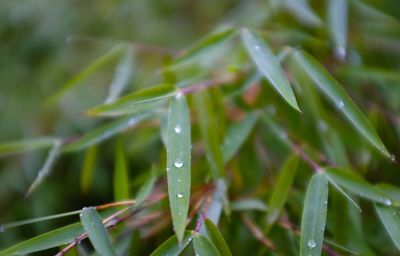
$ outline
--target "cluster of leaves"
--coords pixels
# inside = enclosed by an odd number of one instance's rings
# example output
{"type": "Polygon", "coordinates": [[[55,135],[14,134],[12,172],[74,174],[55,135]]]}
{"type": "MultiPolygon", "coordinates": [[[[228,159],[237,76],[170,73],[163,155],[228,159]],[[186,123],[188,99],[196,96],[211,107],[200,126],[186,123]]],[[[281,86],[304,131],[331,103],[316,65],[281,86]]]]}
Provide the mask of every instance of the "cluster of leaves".
{"type": "Polygon", "coordinates": [[[80,136],[47,137],[0,144],[0,154],[7,155],[30,150],[49,149],[48,156],[25,195],[30,196],[52,171],[58,159],[85,150],[81,179],[82,192],[89,192],[95,180],[96,161],[100,161],[99,149],[110,145],[109,141],[115,136],[113,184],[113,202],[76,211],[4,224],[4,230],[42,221],[74,215],[80,215],[80,222],[61,227],[4,249],[0,255],[28,254],[59,246],[58,256],[76,253],[86,255],[91,247],[100,255],[150,254],[161,255],[241,255],[251,250],[257,255],[336,255],[341,254],[364,255],[390,255],[400,251],[400,189],[394,185],[400,182],[396,175],[395,152],[399,151],[400,117],[394,113],[399,110],[399,87],[392,87],[392,83],[398,82],[399,76],[384,65],[394,65],[392,48],[381,49],[381,45],[390,45],[395,29],[400,29],[400,23],[394,18],[359,0],[326,0],[326,14],[305,0],[287,0],[248,3],[192,46],[180,52],[138,43],[118,43],[69,81],[44,103],[51,107],[105,66],[118,61],[107,95],[102,104],[84,110],[85,116],[103,118],[106,122],[80,136]],[[151,74],[150,83],[143,84],[130,93],[125,93],[141,54],[159,54],[163,64],[156,67],[143,61],[147,71],[135,72],[135,76],[151,74]],[[128,151],[133,151],[146,173],[133,173],[128,166],[128,151]],[[367,21],[375,24],[375,35],[363,30],[367,21]],[[131,184],[141,184],[133,201],[131,184]],[[384,145],[376,129],[386,136],[384,145]],[[87,237],[92,247],[81,244],[87,237]],[[389,28],[380,35],[382,26],[389,28]],[[356,20],[351,20],[353,14],[360,17],[356,20]],[[374,67],[369,66],[370,62],[379,63],[374,67]],[[375,224],[378,218],[383,225],[375,224]]]}

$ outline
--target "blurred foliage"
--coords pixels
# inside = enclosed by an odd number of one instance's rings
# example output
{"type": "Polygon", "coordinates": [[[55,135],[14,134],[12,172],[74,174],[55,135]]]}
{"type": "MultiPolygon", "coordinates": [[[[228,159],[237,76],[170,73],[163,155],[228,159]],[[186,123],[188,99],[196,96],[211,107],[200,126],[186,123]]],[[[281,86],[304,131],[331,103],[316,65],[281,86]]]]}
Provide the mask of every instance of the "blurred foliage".
{"type": "MultiPolygon", "coordinates": [[[[400,9],[396,0],[318,0],[132,1],[117,0],[99,1],[17,1],[5,0],[0,2],[0,201],[0,222],[5,232],[0,234],[0,248],[4,249],[25,240],[57,228],[62,228],[23,245],[29,252],[35,246],[48,250],[33,255],[53,255],[64,248],[64,242],[75,246],[67,255],[91,255],[92,250],[111,244],[110,254],[127,255],[205,254],[238,255],[298,255],[299,251],[325,255],[398,255],[400,240],[400,180],[395,157],[400,155],[400,9]],[[186,205],[174,202],[183,212],[173,209],[171,216],[167,192],[187,189],[174,182],[182,176],[166,176],[165,168],[182,168],[169,157],[181,154],[185,170],[192,173],[187,231],[174,231],[172,222],[184,221],[186,205]],[[82,223],[89,237],[76,246],[74,238],[84,239],[80,224],[67,225],[79,221],[76,209],[95,205],[99,215],[91,208],[86,208],[82,223]],[[322,197],[314,200],[316,188],[323,187],[326,180],[330,183],[327,207],[322,197]],[[65,212],[65,218],[32,219],[65,212]],[[14,222],[31,218],[30,226],[14,222]],[[177,109],[167,105],[176,100],[181,107],[177,109]],[[182,240],[188,247],[177,247],[177,240],[182,240]],[[190,121],[185,114],[185,103],[189,108],[190,121]],[[126,209],[135,197],[138,204],[126,209]],[[180,93],[184,94],[186,103],[179,102],[180,93]],[[185,134],[185,142],[173,134],[185,134]],[[120,205],[107,203],[127,199],[120,205]],[[105,224],[101,226],[101,218],[111,218],[105,224]],[[192,144],[191,156],[184,149],[192,144]],[[322,173],[315,175],[308,187],[313,172],[322,173]],[[190,123],[181,128],[178,122],[190,123]],[[97,224],[91,228],[91,219],[97,224]]],[[[186,195],[177,192],[178,199],[186,195]]]]}

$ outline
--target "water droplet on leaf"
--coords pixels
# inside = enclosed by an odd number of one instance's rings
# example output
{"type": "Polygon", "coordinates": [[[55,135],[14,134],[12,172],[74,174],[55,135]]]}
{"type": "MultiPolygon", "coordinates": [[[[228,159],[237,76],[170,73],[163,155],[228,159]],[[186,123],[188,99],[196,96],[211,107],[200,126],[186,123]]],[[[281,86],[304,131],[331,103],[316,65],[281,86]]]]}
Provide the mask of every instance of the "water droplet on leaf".
{"type": "Polygon", "coordinates": [[[175,160],[174,165],[175,167],[179,168],[183,167],[183,163],[180,159],[176,159],[178,160],[175,160]]]}
{"type": "Polygon", "coordinates": [[[315,240],[311,239],[307,242],[308,247],[313,248],[317,247],[315,246],[317,245],[315,240]]]}
{"type": "Polygon", "coordinates": [[[344,106],[344,102],[340,100],[337,104],[340,109],[342,109],[344,106]]]}
{"type": "Polygon", "coordinates": [[[174,131],[176,134],[180,134],[182,130],[182,128],[179,124],[175,126],[174,131]]]}
{"type": "Polygon", "coordinates": [[[177,197],[179,198],[183,198],[183,194],[181,193],[177,193],[177,197]]]}
{"type": "Polygon", "coordinates": [[[387,206],[391,206],[392,205],[392,201],[389,199],[384,199],[384,204],[387,206]]]}

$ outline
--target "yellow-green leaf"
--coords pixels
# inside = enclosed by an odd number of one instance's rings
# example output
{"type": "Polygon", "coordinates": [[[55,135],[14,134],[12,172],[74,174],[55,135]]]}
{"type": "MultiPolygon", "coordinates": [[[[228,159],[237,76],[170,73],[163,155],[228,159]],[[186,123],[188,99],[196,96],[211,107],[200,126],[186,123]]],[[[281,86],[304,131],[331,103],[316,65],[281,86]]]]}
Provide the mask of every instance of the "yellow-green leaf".
{"type": "Polygon", "coordinates": [[[114,176],[114,200],[117,201],[128,199],[130,198],[129,187],[129,174],[126,157],[125,156],[124,148],[122,139],[118,139],[116,144],[115,153],[114,176]]]}

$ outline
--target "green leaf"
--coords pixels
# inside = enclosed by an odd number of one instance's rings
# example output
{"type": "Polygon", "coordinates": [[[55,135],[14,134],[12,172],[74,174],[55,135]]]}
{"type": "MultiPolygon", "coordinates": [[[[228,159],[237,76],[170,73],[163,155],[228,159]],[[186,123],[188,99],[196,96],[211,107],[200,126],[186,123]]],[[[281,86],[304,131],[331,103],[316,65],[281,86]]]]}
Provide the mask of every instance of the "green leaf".
{"type": "Polygon", "coordinates": [[[81,222],[84,228],[88,235],[88,237],[94,248],[99,255],[110,256],[115,255],[115,253],[111,243],[110,238],[101,218],[97,212],[92,206],[87,208],[83,208],[80,216],[81,222]]]}
{"type": "Polygon", "coordinates": [[[85,154],[83,166],[81,173],[81,180],[80,178],[81,184],[81,189],[84,194],[87,194],[89,191],[93,175],[93,173],[95,166],[97,155],[97,148],[96,146],[92,146],[87,149],[85,154]]]}
{"type": "Polygon", "coordinates": [[[167,139],[167,168],[168,190],[171,213],[175,232],[179,241],[182,241],[186,225],[186,220],[189,206],[191,177],[191,128],[189,110],[184,96],[180,93],[170,102],[169,109],[167,139]]]}
{"type": "Polygon", "coordinates": [[[335,54],[338,59],[344,60],[346,55],[347,42],[347,38],[348,4],[347,0],[328,0],[328,26],[331,38],[335,47],[335,54]]]}
{"type": "Polygon", "coordinates": [[[209,48],[215,47],[219,45],[232,37],[236,31],[236,28],[231,27],[227,27],[216,31],[206,36],[197,43],[188,49],[183,52],[183,54],[173,61],[171,65],[176,66],[193,59],[201,54],[206,53],[211,49],[209,48]]]}
{"type": "Polygon", "coordinates": [[[241,34],[243,42],[249,54],[257,67],[263,74],[273,87],[285,100],[289,105],[298,111],[301,112],[298,106],[294,93],[286,76],[280,65],[279,61],[270,48],[264,41],[262,38],[247,29],[243,29],[241,34]]]}
{"type": "Polygon", "coordinates": [[[171,237],[167,240],[150,255],[152,256],[167,256],[165,255],[174,256],[179,256],[180,254],[192,240],[193,235],[194,231],[185,231],[181,246],[178,242],[176,235],[175,235],[171,237]]]}
{"type": "Polygon", "coordinates": [[[231,207],[231,209],[234,211],[240,211],[255,210],[265,212],[267,212],[268,208],[266,204],[263,202],[259,200],[255,199],[242,199],[232,202],[231,207]]]}
{"type": "Polygon", "coordinates": [[[115,74],[113,79],[109,87],[109,92],[107,97],[105,101],[105,103],[110,103],[114,102],[117,98],[123,91],[128,84],[132,75],[133,57],[133,51],[131,47],[130,47],[126,49],[126,53],[122,56],[120,61],[115,71],[115,74]]]}
{"type": "Polygon", "coordinates": [[[309,5],[308,1],[304,0],[283,0],[285,1],[280,1],[280,4],[282,4],[284,8],[290,12],[298,21],[306,25],[311,26],[318,26],[322,25],[322,21],[321,20],[317,15],[311,8],[309,5]]]}
{"type": "Polygon", "coordinates": [[[193,244],[196,255],[219,256],[220,255],[221,255],[213,243],[206,237],[199,234],[196,234],[193,238],[193,244]]]}
{"type": "Polygon", "coordinates": [[[205,223],[204,223],[209,237],[210,239],[214,244],[218,250],[221,256],[231,256],[232,254],[222,235],[219,231],[218,229],[212,221],[206,218],[205,223]]]}
{"type": "Polygon", "coordinates": [[[56,140],[53,145],[49,152],[45,162],[39,171],[34,181],[33,181],[26,194],[26,196],[29,196],[43,181],[51,172],[55,163],[61,152],[60,151],[62,144],[61,140],[56,140]]]}
{"type": "Polygon", "coordinates": [[[149,117],[151,114],[146,113],[133,116],[123,117],[91,131],[69,144],[64,147],[63,151],[66,152],[78,151],[89,147],[97,144],[113,136],[118,133],[122,132],[122,131],[135,125],[141,121],[149,117]]]}
{"type": "Polygon", "coordinates": [[[150,194],[154,186],[156,179],[154,172],[155,172],[153,168],[151,172],[151,173],[143,185],[139,190],[137,193],[136,198],[135,207],[139,207],[145,200],[150,194]]]}
{"type": "Polygon", "coordinates": [[[223,155],[224,164],[230,161],[242,145],[246,140],[255,126],[259,117],[258,113],[248,113],[245,118],[236,124],[233,125],[228,131],[223,144],[221,147],[221,151],[223,155]]]}
{"type": "Polygon", "coordinates": [[[391,205],[393,203],[390,197],[383,193],[377,188],[370,184],[360,177],[356,175],[351,172],[342,170],[335,168],[326,168],[325,172],[328,177],[328,180],[335,182],[338,186],[342,187],[351,192],[359,196],[369,200],[387,205],[391,205]]]}
{"type": "Polygon", "coordinates": [[[399,251],[400,249],[400,213],[397,208],[390,207],[380,204],[374,204],[379,217],[385,228],[390,237],[397,248],[399,251]]]}
{"type": "Polygon", "coordinates": [[[167,101],[171,97],[175,95],[174,87],[169,84],[162,84],[152,87],[143,89],[128,95],[122,97],[116,100],[115,102],[94,107],[86,111],[85,114],[91,116],[115,116],[143,112],[147,110],[152,109],[167,101]]]}
{"type": "Polygon", "coordinates": [[[117,140],[115,151],[114,177],[113,182],[114,180],[114,200],[117,201],[128,199],[130,198],[129,185],[129,174],[126,157],[125,156],[124,147],[122,139],[121,138],[117,140]]]}
{"type": "Polygon", "coordinates": [[[83,80],[87,78],[102,67],[112,61],[119,56],[119,54],[127,47],[124,45],[117,45],[103,55],[97,59],[83,70],[73,77],[67,82],[63,85],[61,89],[51,96],[50,97],[47,101],[48,102],[53,102],[55,101],[65,93],[77,85],[83,80]]]}
{"type": "Polygon", "coordinates": [[[296,67],[306,73],[312,80],[320,91],[324,93],[329,100],[339,109],[350,122],[368,141],[386,156],[390,157],[389,153],[372,126],[366,117],[346,92],[330,74],[325,69],[319,62],[306,52],[302,51],[295,51],[292,56],[297,64],[296,67]]]}
{"type": "Polygon", "coordinates": [[[32,139],[19,141],[9,142],[5,142],[7,143],[0,144],[0,156],[7,155],[33,150],[47,148],[51,147],[58,139],[56,138],[49,138],[45,137],[45,138],[32,139]]]}
{"type": "Polygon", "coordinates": [[[76,237],[77,237],[85,231],[80,223],[75,223],[73,224],[59,228],[43,234],[27,240],[8,248],[0,252],[0,256],[22,255],[35,252],[44,250],[66,244],[74,241],[76,237]]]}
{"type": "Polygon", "coordinates": [[[225,170],[224,171],[223,157],[221,152],[220,143],[218,136],[218,126],[217,122],[216,117],[213,112],[214,110],[209,94],[205,91],[201,91],[196,93],[194,97],[195,102],[198,113],[201,134],[202,140],[204,143],[205,151],[210,168],[212,177],[216,180],[222,176],[224,176],[225,170]]]}
{"type": "Polygon", "coordinates": [[[323,243],[327,212],[328,189],[328,185],[326,177],[324,174],[315,174],[311,179],[307,189],[304,205],[301,224],[300,256],[317,256],[321,255],[322,247],[323,243]]]}
{"type": "Polygon", "coordinates": [[[275,185],[274,189],[270,198],[269,199],[268,204],[267,225],[270,227],[279,217],[281,211],[287,199],[295,177],[297,170],[298,163],[299,157],[296,155],[291,155],[285,162],[281,170],[275,185]]]}

